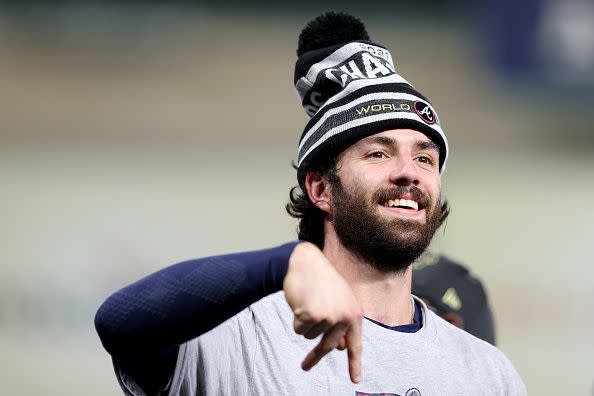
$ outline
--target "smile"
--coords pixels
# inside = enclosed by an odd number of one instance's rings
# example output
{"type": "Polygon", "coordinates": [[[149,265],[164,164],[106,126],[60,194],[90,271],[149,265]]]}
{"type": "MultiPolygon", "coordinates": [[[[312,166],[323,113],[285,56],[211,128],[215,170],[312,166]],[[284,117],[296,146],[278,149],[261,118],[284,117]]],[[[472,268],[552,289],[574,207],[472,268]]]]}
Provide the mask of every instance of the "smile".
{"type": "Polygon", "coordinates": [[[405,199],[395,199],[393,200],[389,200],[384,203],[383,206],[387,207],[391,207],[409,209],[417,211],[419,210],[419,206],[417,202],[413,200],[405,199]]]}

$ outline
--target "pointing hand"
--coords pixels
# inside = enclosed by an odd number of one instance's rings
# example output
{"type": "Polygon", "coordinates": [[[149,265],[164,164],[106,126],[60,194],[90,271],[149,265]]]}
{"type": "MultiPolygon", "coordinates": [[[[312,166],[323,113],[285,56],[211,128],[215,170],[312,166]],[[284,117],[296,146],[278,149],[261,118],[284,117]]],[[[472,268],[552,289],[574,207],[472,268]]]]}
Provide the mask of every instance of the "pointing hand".
{"type": "Polygon", "coordinates": [[[306,242],[297,245],[290,257],[288,271],[284,281],[284,290],[287,302],[294,312],[294,332],[312,340],[322,334],[321,340],[307,355],[302,363],[302,369],[308,370],[318,363],[325,355],[335,349],[347,349],[348,354],[349,372],[352,382],[357,383],[361,380],[361,352],[362,348],[361,331],[363,311],[348,283],[342,277],[334,268],[321,251],[313,244],[306,242]]]}

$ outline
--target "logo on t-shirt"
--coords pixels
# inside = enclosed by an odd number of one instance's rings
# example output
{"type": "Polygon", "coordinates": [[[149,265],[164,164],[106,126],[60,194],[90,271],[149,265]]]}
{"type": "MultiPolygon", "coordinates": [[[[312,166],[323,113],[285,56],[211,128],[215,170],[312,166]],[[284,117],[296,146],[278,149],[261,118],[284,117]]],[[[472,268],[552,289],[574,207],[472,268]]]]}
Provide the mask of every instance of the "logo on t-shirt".
{"type": "Polygon", "coordinates": [[[356,396],[421,396],[421,392],[416,388],[411,388],[406,391],[404,395],[402,395],[394,393],[373,393],[361,392],[357,391],[355,395],[356,396]]]}

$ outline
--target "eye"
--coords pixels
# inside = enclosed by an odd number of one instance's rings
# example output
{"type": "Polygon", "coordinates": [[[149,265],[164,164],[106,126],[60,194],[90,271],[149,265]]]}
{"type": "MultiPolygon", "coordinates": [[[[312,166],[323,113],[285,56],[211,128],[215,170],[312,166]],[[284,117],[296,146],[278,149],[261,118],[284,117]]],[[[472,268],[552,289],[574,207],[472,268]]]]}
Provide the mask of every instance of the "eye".
{"type": "Polygon", "coordinates": [[[371,158],[375,158],[379,159],[383,158],[387,158],[387,154],[385,152],[381,151],[373,151],[368,154],[367,157],[371,158]]]}
{"type": "Polygon", "coordinates": [[[433,158],[428,155],[421,155],[417,157],[417,160],[422,163],[428,164],[429,165],[433,165],[434,163],[434,162],[433,158]]]}

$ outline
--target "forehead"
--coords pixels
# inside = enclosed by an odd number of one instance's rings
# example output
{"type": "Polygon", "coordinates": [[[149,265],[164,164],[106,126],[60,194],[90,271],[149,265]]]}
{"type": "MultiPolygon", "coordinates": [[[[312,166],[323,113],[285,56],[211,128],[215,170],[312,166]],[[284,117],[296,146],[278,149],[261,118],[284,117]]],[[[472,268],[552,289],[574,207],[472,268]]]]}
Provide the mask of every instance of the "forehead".
{"type": "Polygon", "coordinates": [[[421,146],[439,151],[436,145],[424,134],[418,131],[410,129],[394,129],[367,136],[354,143],[351,147],[356,148],[379,143],[388,145],[389,144],[401,146],[408,146],[410,147],[421,146]]]}

